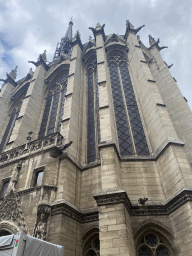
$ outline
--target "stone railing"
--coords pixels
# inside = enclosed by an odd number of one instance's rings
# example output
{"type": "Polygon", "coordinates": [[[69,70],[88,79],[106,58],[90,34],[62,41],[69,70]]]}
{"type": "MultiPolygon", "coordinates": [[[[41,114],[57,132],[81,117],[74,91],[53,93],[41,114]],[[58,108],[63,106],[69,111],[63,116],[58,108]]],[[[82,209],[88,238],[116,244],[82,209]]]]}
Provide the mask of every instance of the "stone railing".
{"type": "Polygon", "coordinates": [[[63,138],[63,136],[59,133],[55,133],[50,135],[34,141],[31,141],[23,145],[16,148],[14,148],[1,154],[0,155],[0,164],[13,160],[22,156],[31,154],[35,153],[39,151],[45,150],[49,148],[62,146],[63,138]]]}

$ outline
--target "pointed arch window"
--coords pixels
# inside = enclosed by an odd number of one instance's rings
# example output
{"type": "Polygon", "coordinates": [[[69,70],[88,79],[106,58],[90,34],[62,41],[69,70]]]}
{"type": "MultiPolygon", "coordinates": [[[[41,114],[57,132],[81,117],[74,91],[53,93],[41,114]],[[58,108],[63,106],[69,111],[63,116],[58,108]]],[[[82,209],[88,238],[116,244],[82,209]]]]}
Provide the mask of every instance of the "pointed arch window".
{"type": "Polygon", "coordinates": [[[108,54],[108,64],[111,82],[112,93],[116,123],[120,154],[123,155],[130,155],[134,154],[141,155],[148,155],[149,151],[145,135],[138,108],[130,76],[127,63],[126,54],[122,51],[115,49],[108,54]]]}
{"type": "Polygon", "coordinates": [[[139,241],[137,251],[137,256],[173,256],[170,249],[169,249],[168,245],[164,239],[155,233],[149,232],[142,236],[140,240],[139,241]]]}
{"type": "Polygon", "coordinates": [[[64,108],[66,92],[67,88],[67,81],[68,73],[66,73],[61,76],[51,88],[48,93],[48,95],[46,99],[45,107],[41,124],[39,134],[39,138],[41,138],[47,135],[49,135],[55,132],[60,132],[61,128],[61,124],[64,112],[64,108]]]}
{"type": "Polygon", "coordinates": [[[100,129],[99,108],[99,98],[98,85],[98,81],[97,64],[96,57],[93,57],[89,62],[88,66],[87,67],[88,89],[87,93],[88,95],[87,108],[87,163],[89,163],[93,162],[97,159],[99,159],[98,144],[100,140],[100,129]]]}
{"type": "Polygon", "coordinates": [[[87,256],[99,256],[100,254],[100,243],[99,236],[100,235],[96,234],[87,242],[87,246],[86,244],[85,248],[84,252],[85,251],[84,255],[87,256]]]}
{"type": "MultiPolygon", "coordinates": [[[[15,122],[19,115],[20,110],[22,103],[22,101],[20,101],[14,108],[11,114],[6,128],[0,144],[0,155],[1,153],[4,149],[9,141],[10,138],[14,127],[15,126],[15,122]]],[[[24,96],[23,97],[24,99],[24,96]]]]}

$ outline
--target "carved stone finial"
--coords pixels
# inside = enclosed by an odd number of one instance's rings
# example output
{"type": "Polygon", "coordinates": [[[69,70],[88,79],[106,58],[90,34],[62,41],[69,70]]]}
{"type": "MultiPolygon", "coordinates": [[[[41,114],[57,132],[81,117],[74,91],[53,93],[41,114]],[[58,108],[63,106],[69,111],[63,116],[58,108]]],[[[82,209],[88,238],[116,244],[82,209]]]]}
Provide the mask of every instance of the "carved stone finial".
{"type": "Polygon", "coordinates": [[[99,22],[98,22],[96,26],[96,29],[101,29],[101,26],[99,22]]]}
{"type": "Polygon", "coordinates": [[[134,29],[134,27],[129,20],[126,20],[126,28],[134,29]]]}
{"type": "Polygon", "coordinates": [[[47,53],[46,55],[47,51],[45,49],[44,51],[41,55],[45,62],[47,61],[47,53]]]}
{"type": "Polygon", "coordinates": [[[166,46],[159,47],[161,46],[159,46],[160,40],[159,38],[157,41],[150,35],[149,36],[149,42],[150,46],[149,50],[152,46],[156,46],[159,51],[161,51],[161,50],[169,47],[166,46]]]}
{"type": "Polygon", "coordinates": [[[148,198],[147,198],[143,197],[145,198],[140,198],[138,201],[138,203],[144,205],[148,200],[148,198]]]}
{"type": "Polygon", "coordinates": [[[28,73],[31,75],[33,75],[33,73],[32,68],[30,68],[28,73]]]}
{"type": "Polygon", "coordinates": [[[17,70],[18,66],[16,66],[14,70],[12,70],[9,74],[10,77],[15,81],[17,74],[17,70]]]}
{"type": "Polygon", "coordinates": [[[151,46],[156,43],[156,41],[150,34],[149,37],[149,42],[150,46],[151,46]]]}

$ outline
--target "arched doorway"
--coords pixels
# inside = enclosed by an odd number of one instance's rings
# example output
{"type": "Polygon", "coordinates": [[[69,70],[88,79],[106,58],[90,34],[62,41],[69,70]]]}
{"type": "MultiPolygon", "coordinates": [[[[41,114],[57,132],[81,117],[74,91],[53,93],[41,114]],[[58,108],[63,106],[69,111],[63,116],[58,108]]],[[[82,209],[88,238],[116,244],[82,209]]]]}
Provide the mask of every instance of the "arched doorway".
{"type": "Polygon", "coordinates": [[[6,230],[1,230],[0,233],[0,237],[4,236],[11,235],[11,232],[10,232],[6,230]]]}

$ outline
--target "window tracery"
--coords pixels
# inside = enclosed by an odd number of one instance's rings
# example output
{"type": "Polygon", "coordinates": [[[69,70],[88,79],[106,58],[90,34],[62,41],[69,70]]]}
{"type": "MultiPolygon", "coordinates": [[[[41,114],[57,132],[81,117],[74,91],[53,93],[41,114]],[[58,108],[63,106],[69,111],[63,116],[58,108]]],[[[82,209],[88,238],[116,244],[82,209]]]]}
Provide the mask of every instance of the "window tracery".
{"type": "Polygon", "coordinates": [[[167,243],[158,235],[151,232],[146,234],[140,239],[140,241],[138,244],[138,250],[137,255],[140,256],[172,256],[172,254],[168,247],[167,243]]]}
{"type": "Polygon", "coordinates": [[[97,146],[100,140],[100,129],[99,108],[99,101],[98,82],[98,78],[96,56],[92,57],[88,64],[87,68],[88,86],[87,117],[87,163],[94,162],[98,157],[99,159],[99,153],[97,149],[97,146]]]}
{"type": "Polygon", "coordinates": [[[99,235],[97,234],[98,235],[94,236],[95,237],[91,239],[85,249],[85,254],[83,255],[88,256],[100,256],[100,246],[99,235]]]}
{"type": "Polygon", "coordinates": [[[148,155],[149,151],[145,135],[138,108],[130,76],[127,64],[127,57],[126,53],[114,47],[114,49],[109,52],[107,56],[110,76],[115,115],[117,131],[120,153],[122,155],[130,155],[134,154],[141,155],[148,155]]]}
{"type": "Polygon", "coordinates": [[[22,103],[22,101],[25,95],[23,95],[22,100],[18,101],[20,102],[16,104],[11,114],[6,128],[0,144],[0,155],[1,153],[4,149],[7,143],[8,143],[12,133],[13,129],[15,125],[16,119],[18,118],[22,103]]]}
{"type": "Polygon", "coordinates": [[[59,77],[59,78],[51,88],[46,99],[46,101],[43,116],[39,133],[39,138],[41,138],[47,135],[49,135],[55,132],[60,132],[61,128],[61,123],[64,112],[64,108],[66,92],[67,88],[67,81],[68,73],[66,73],[59,77]]]}

